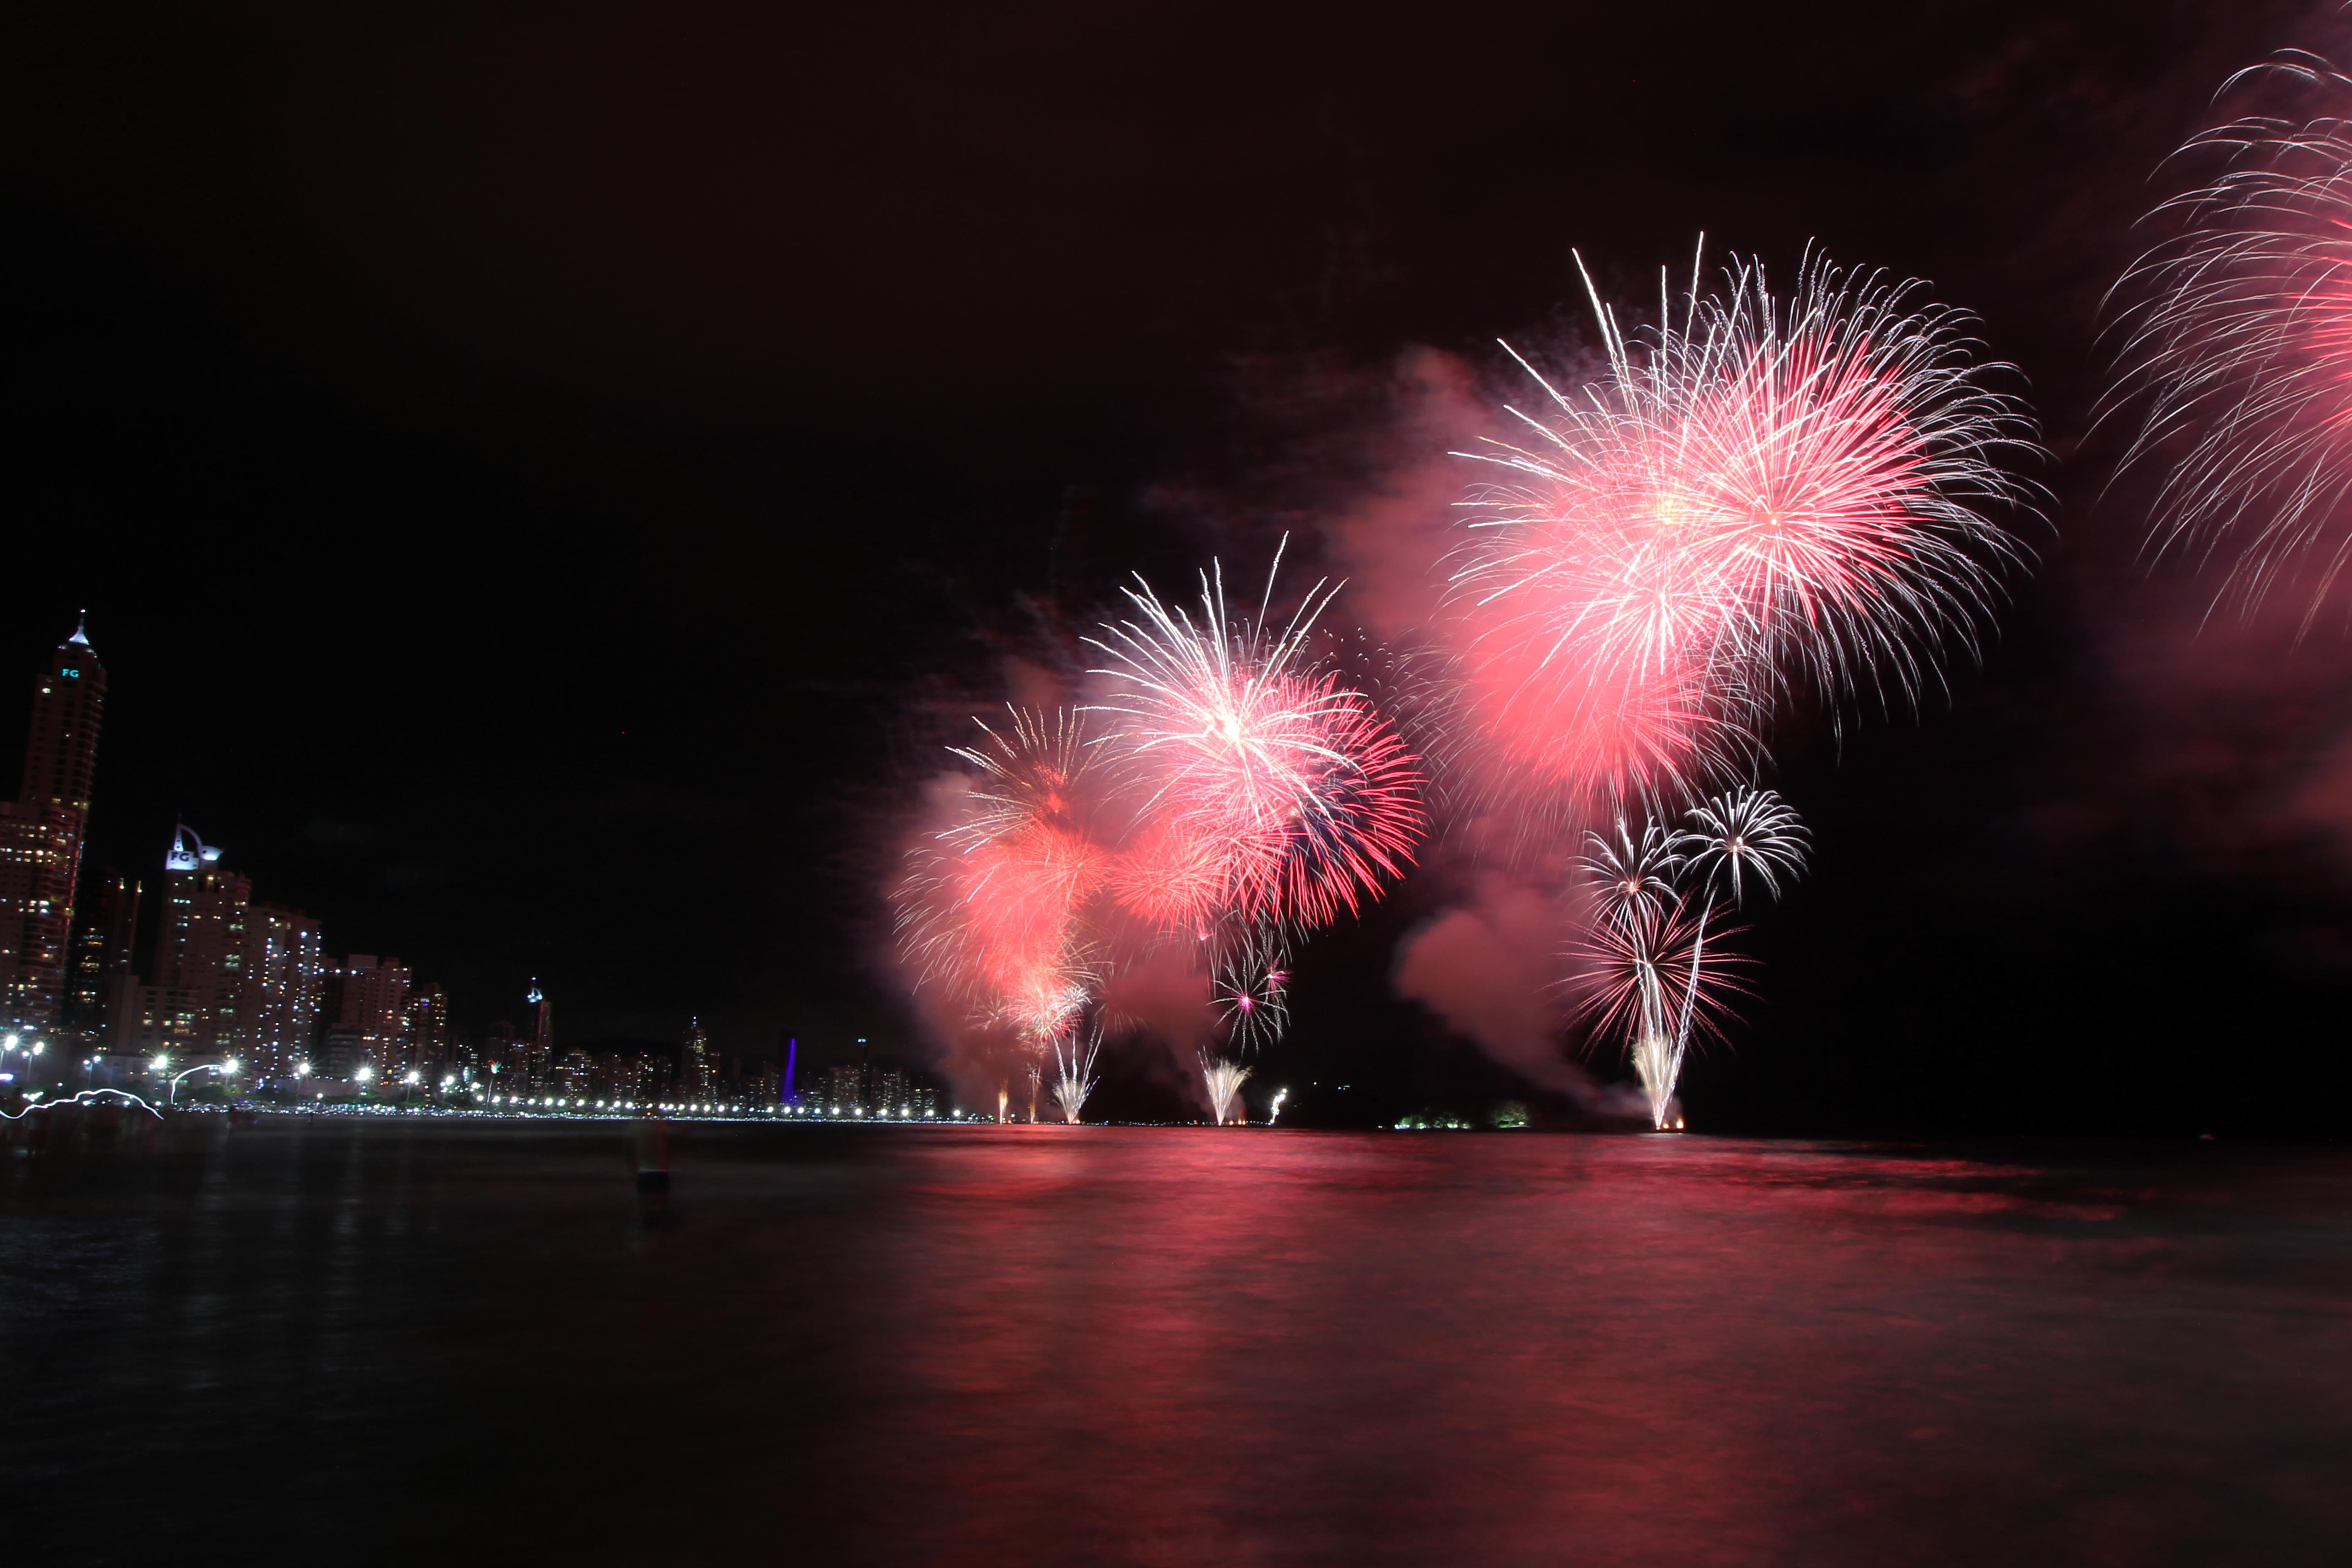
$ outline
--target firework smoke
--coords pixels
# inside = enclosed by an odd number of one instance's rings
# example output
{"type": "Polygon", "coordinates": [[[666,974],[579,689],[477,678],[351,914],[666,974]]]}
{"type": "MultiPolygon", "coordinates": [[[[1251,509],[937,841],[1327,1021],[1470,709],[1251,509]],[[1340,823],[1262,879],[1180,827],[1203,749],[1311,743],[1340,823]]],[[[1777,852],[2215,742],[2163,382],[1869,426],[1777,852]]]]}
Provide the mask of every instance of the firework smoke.
{"type": "Polygon", "coordinates": [[[1197,1059],[1213,1112],[1219,1126],[1245,1120],[1245,1111],[1238,1100],[1242,1084],[1251,1076],[1252,1068],[1234,1062],[1203,1054],[1197,1059]]]}
{"type": "Polygon", "coordinates": [[[1045,716],[1014,710],[1011,728],[1000,732],[982,723],[983,744],[952,751],[979,771],[946,781],[934,798],[939,820],[919,832],[908,848],[905,871],[891,890],[902,947],[921,985],[938,986],[965,1006],[975,1024],[1009,1026],[1038,1053],[1073,1028],[1101,981],[1101,945],[1082,918],[1085,904],[1101,887],[1104,858],[1089,831],[1097,782],[1087,777],[1091,752],[1077,717],[1065,713],[1045,716]]]}
{"type": "MultiPolygon", "coordinates": [[[[2222,171],[2206,184],[2161,204],[2150,221],[2171,230],[2122,279],[2123,373],[2109,405],[2137,401],[2143,416],[2125,461],[2163,468],[2149,541],[2151,553],[2229,554],[2221,597],[2249,614],[2272,594],[2299,584],[2306,632],[2352,558],[2352,122],[2333,116],[2301,121],[2253,115],[2201,132],[2175,155],[2189,162],[2220,161],[2222,171]]],[[[2316,89],[2339,105],[2352,106],[2352,81],[2308,57],[2290,57],[2240,75],[2316,89]]]]}

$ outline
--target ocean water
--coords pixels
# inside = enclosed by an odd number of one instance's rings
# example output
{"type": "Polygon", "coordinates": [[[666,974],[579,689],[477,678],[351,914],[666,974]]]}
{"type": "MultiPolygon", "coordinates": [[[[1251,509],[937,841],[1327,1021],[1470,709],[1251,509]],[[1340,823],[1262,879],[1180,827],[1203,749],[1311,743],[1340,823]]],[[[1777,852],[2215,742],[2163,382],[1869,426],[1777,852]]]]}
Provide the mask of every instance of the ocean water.
{"type": "Polygon", "coordinates": [[[1251,1130],[700,1128],[678,1151],[670,1196],[642,1200],[611,1128],[286,1119],[144,1152],[11,1153],[0,1169],[0,1473],[13,1562],[1381,1564],[2346,1563],[2352,1556],[2352,1159],[2341,1153],[2229,1148],[1955,1148],[1554,1134],[1348,1134],[1251,1130]]]}

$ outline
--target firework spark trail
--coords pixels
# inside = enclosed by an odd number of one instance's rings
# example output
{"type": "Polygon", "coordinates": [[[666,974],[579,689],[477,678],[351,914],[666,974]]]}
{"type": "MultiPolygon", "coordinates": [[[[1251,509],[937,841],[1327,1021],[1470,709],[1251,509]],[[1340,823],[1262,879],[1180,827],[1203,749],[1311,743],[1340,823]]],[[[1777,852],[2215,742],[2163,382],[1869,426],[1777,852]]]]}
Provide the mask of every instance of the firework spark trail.
{"type": "Polygon", "coordinates": [[[1240,1089],[1253,1072],[1250,1068],[1229,1060],[1202,1054],[1196,1058],[1217,1126],[1245,1120],[1245,1109],[1239,1104],[1240,1089]]]}
{"type": "Polygon", "coordinates": [[[1746,959],[1708,943],[1718,896],[1736,908],[1748,884],[1759,884],[1777,899],[1783,881],[1801,874],[1809,850],[1809,836],[1794,812],[1771,790],[1745,786],[1723,792],[1689,810],[1690,827],[1670,832],[1650,821],[1636,834],[1621,817],[1612,837],[1591,833],[1583,866],[1600,891],[1600,911],[1580,951],[1589,971],[1581,1008],[1597,1035],[1622,1035],[1650,1103],[1654,1126],[1664,1128],[1694,1034],[1719,1037],[1746,959]]]}
{"type": "Polygon", "coordinates": [[[1601,329],[1606,371],[1572,395],[1528,368],[1549,404],[1540,416],[1508,408],[1522,435],[1463,456],[1510,473],[1462,502],[1472,517],[1452,575],[1453,601],[1467,624],[1462,671],[1475,743],[1496,755],[1521,804],[1566,814],[1683,795],[1760,753],[1760,721],[1793,683],[1804,682],[1840,700],[1864,691],[1915,700],[1951,646],[1968,648],[1990,607],[1994,568],[2022,552],[1986,512],[2031,500],[1997,459],[2038,451],[2020,403],[1983,384],[2008,367],[1979,363],[1961,312],[1914,301],[1922,285],[1847,271],[1809,255],[1787,299],[1773,295],[1759,264],[1734,260],[1718,292],[1704,293],[1696,272],[1678,310],[1663,280],[1660,325],[1630,338],[1586,279],[1601,329]]]}
{"type": "MultiPolygon", "coordinates": [[[[2199,133],[2175,157],[2222,159],[2225,169],[2207,184],[2163,202],[2150,218],[2175,230],[2136,261],[2120,282],[2121,373],[2104,411],[2139,403],[2140,424],[2124,463],[2165,465],[2147,546],[2152,554],[2233,552],[2217,604],[2232,600],[2245,615],[2299,577],[2308,591],[2302,628],[2307,632],[2352,558],[2352,121],[2329,116],[2303,122],[2253,115],[2199,133]]],[[[2310,56],[2286,56],[2231,79],[2276,78],[2352,103],[2352,81],[2310,56]]]]}
{"type": "Polygon", "coordinates": [[[1356,910],[1409,868],[1426,823],[1419,763],[1363,694],[1313,668],[1307,639],[1337,587],[1320,583],[1280,632],[1270,630],[1264,604],[1255,618],[1230,614],[1220,567],[1202,575],[1201,616],[1162,602],[1142,579],[1125,592],[1139,618],[1109,625],[1089,643],[1106,657],[1109,689],[1090,710],[1105,714],[1125,763],[1145,788],[1139,866],[1118,883],[1145,917],[1206,927],[1228,914],[1311,928],[1356,910]]]}
{"type": "Polygon", "coordinates": [[[84,1089],[64,1100],[38,1099],[14,1114],[0,1109],[0,1119],[18,1121],[37,1111],[46,1111],[62,1107],[97,1103],[102,1096],[114,1096],[162,1121],[162,1112],[142,1098],[128,1091],[110,1089],[84,1089]]]}
{"type": "Polygon", "coordinates": [[[1100,1043],[1099,1032],[1089,1036],[1082,1055],[1074,1040],[1066,1047],[1058,1043],[1055,1049],[1055,1077],[1051,1095],[1069,1125],[1078,1124],[1083,1105],[1098,1083],[1094,1071],[1100,1043]]]}

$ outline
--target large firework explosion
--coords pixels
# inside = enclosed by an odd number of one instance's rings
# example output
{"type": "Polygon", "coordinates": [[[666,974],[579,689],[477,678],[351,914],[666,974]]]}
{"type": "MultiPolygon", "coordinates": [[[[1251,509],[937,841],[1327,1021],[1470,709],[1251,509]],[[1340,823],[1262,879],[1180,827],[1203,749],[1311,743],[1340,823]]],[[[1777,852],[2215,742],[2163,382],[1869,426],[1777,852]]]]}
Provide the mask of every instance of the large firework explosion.
{"type": "MultiPolygon", "coordinates": [[[[2163,468],[2149,541],[2152,552],[2227,553],[2222,597],[2247,613],[2292,584],[2302,593],[2306,631],[2352,560],[2352,121],[2329,116],[2302,121],[2252,115],[2200,132],[2175,156],[2221,167],[2205,184],[2162,203],[2149,220],[2168,231],[2122,279],[2123,372],[2109,405],[2137,402],[2142,418],[2126,460],[2163,468]]],[[[2240,75],[2319,91],[2341,105],[2352,105],[2352,80],[2309,58],[2297,56],[2240,75]]]]}
{"type": "Polygon", "coordinates": [[[1474,491],[1452,588],[1467,632],[1461,650],[1469,746],[1489,763],[1484,790],[1538,813],[1588,816],[1690,795],[1758,755],[1762,719],[1790,685],[1806,684],[1834,701],[1859,692],[1909,700],[1933,681],[1947,649],[1969,647],[1990,609],[1995,569],[2021,552],[1992,514],[2030,499],[1998,459],[2035,448],[2021,405],[1987,383],[2008,367],[1981,363],[1962,313],[1917,300],[1923,285],[1847,270],[1809,255],[1785,299],[1770,291],[1761,264],[1736,259],[1711,293],[1696,273],[1678,304],[1662,280],[1659,323],[1630,335],[1586,279],[1601,329],[1605,364],[1591,384],[1566,391],[1528,367],[1549,406],[1506,410],[1520,435],[1463,455],[1509,475],[1474,491]]]}

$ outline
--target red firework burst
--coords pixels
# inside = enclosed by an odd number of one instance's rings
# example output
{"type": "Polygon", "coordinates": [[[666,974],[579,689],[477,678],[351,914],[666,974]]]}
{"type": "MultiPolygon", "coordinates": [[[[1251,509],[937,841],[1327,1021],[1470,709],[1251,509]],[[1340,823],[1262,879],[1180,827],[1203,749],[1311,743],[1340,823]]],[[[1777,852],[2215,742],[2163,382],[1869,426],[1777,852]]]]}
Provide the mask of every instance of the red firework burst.
{"type": "Polygon", "coordinates": [[[1013,1025],[1035,1044],[1068,1032],[1098,983],[1099,946],[1084,921],[1085,907],[1103,885],[1108,859],[1090,831],[1102,781],[1092,772],[1092,750],[1075,719],[1058,714],[1050,719],[1015,711],[1012,727],[1002,733],[982,725],[984,742],[954,752],[980,771],[961,780],[942,806],[946,818],[911,842],[905,872],[892,890],[903,947],[923,983],[937,983],[965,999],[982,1019],[1013,1025]]]}
{"type": "Polygon", "coordinates": [[[1360,906],[1408,867],[1425,826],[1420,764],[1363,694],[1304,667],[1306,637],[1330,594],[1320,586],[1280,636],[1266,635],[1262,618],[1234,622],[1226,612],[1221,576],[1203,576],[1201,621],[1162,604],[1146,584],[1128,592],[1141,618],[1108,627],[1096,644],[1113,662],[1098,673],[1115,683],[1097,708],[1113,719],[1115,742],[1145,797],[1138,862],[1119,882],[1141,894],[1134,907],[1150,918],[1205,924],[1227,910],[1247,918],[1318,926],[1360,906]]]}

